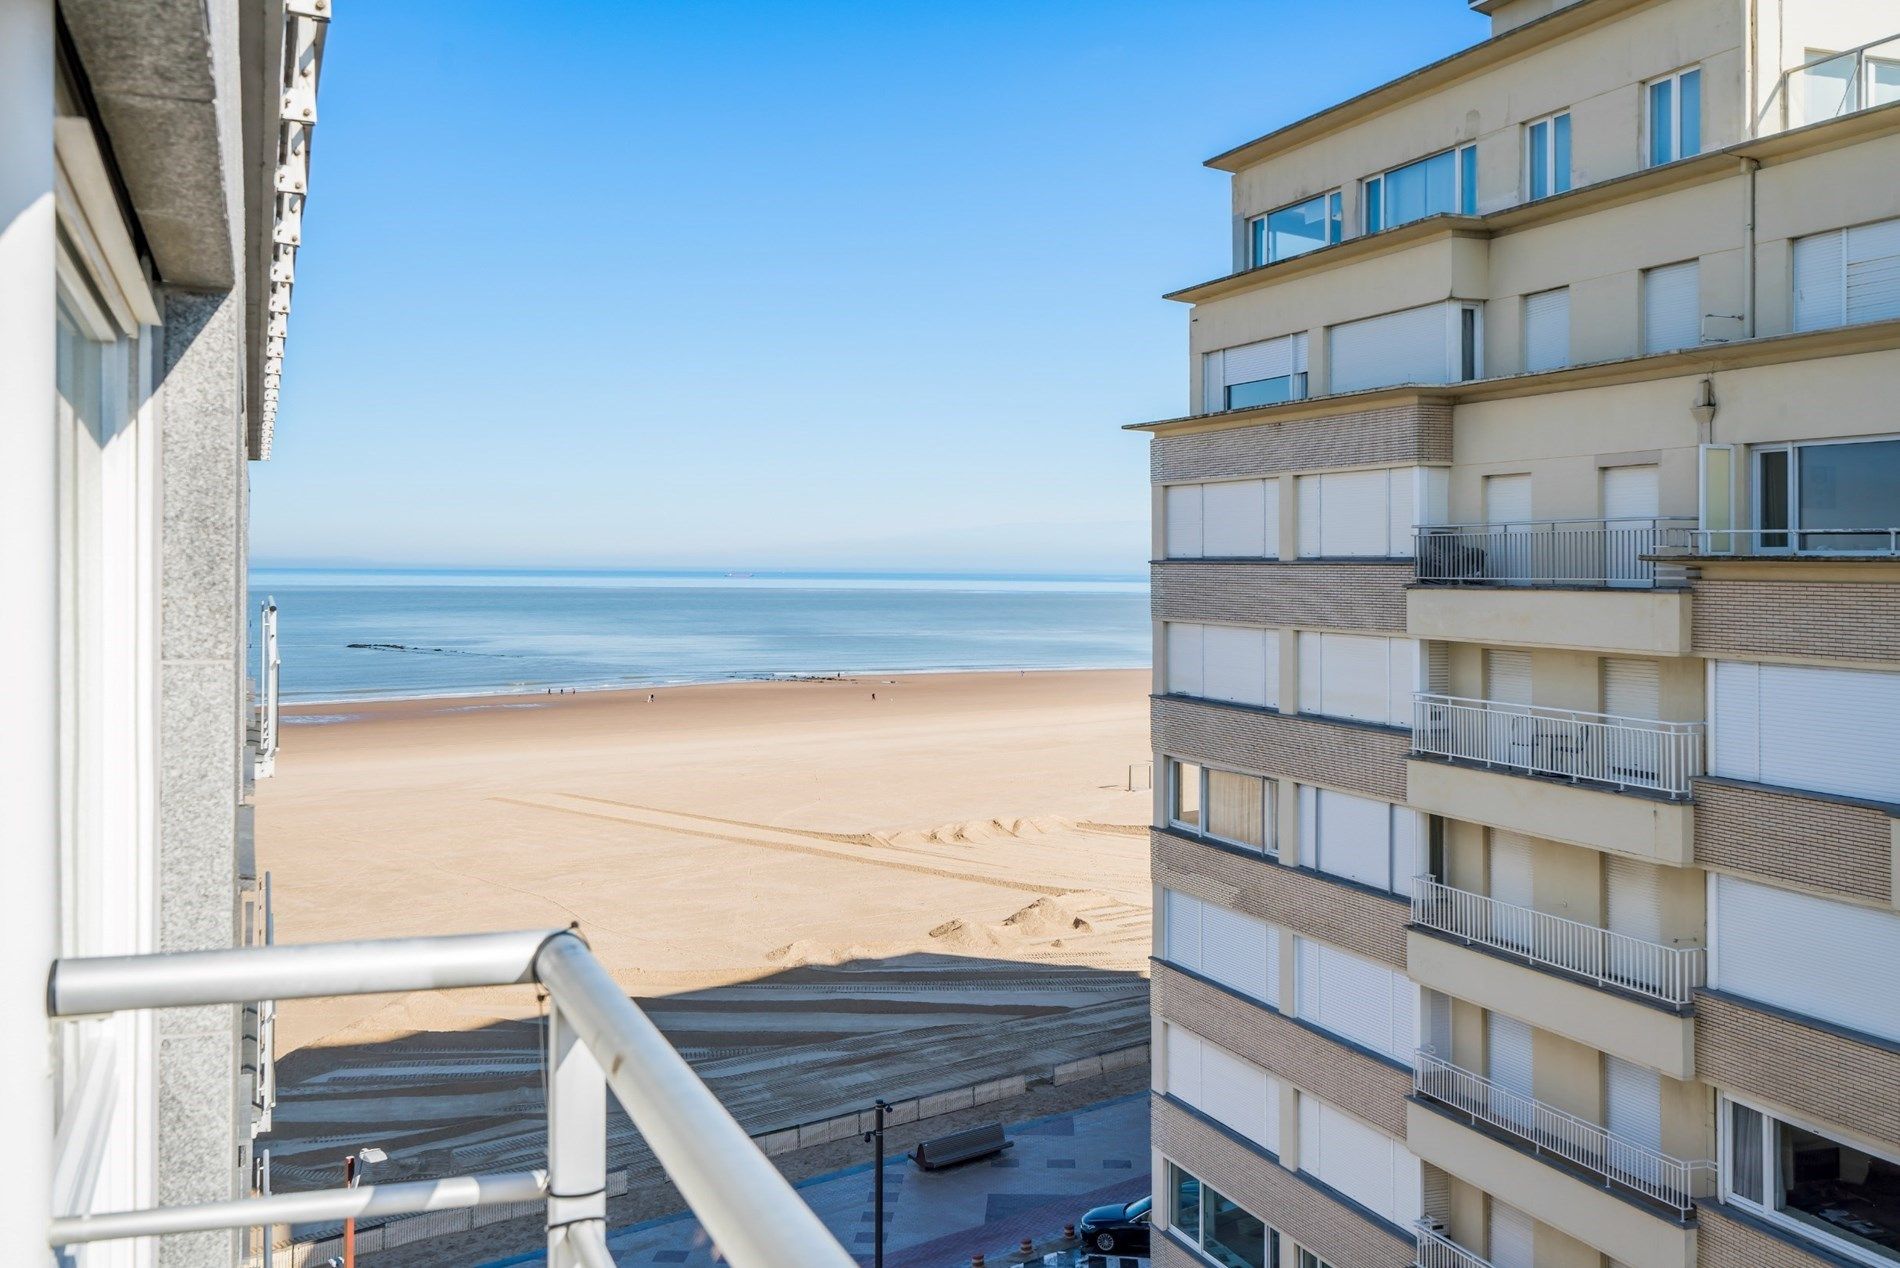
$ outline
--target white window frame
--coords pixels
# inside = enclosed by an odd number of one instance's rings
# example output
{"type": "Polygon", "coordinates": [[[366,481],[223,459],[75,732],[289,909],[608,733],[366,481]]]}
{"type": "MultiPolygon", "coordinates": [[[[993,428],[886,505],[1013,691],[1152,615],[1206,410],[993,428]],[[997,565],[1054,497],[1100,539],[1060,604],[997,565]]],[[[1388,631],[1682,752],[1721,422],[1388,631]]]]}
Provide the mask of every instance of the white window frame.
{"type": "Polygon", "coordinates": [[[1775,555],[1826,554],[1862,554],[1871,557],[1887,557],[1884,551],[1848,551],[1821,545],[1813,549],[1802,548],[1801,506],[1799,496],[1801,450],[1810,447],[1900,441],[1900,432],[1874,436],[1859,436],[1834,439],[1820,438],[1809,440],[1750,445],[1748,451],[1748,473],[1750,496],[1750,527],[1757,530],[1754,540],[1756,553],[1775,555]],[[1786,542],[1780,546],[1765,545],[1761,520],[1763,505],[1762,455],[1777,452],[1787,453],[1787,499],[1789,523],[1785,532],[1786,542]]]}
{"type": "Polygon", "coordinates": [[[1279,856],[1277,826],[1278,781],[1271,777],[1225,767],[1214,767],[1184,758],[1169,756],[1164,759],[1167,783],[1163,813],[1170,830],[1277,860],[1279,856]],[[1223,837],[1212,832],[1208,826],[1208,775],[1210,770],[1261,781],[1263,786],[1263,846],[1223,837]],[[1175,818],[1175,810],[1179,803],[1178,790],[1179,769],[1182,765],[1194,766],[1198,772],[1199,824],[1190,824],[1175,818]]]}
{"type": "Polygon", "coordinates": [[[1695,155],[1685,155],[1682,151],[1681,125],[1683,96],[1681,81],[1685,75],[1697,75],[1697,90],[1700,94],[1702,65],[1697,63],[1645,81],[1642,86],[1641,116],[1643,123],[1640,138],[1642,168],[1666,165],[1705,152],[1704,139],[1700,134],[1706,127],[1705,112],[1698,110],[1698,128],[1697,149],[1695,155]],[[1660,161],[1652,161],[1652,139],[1656,125],[1651,104],[1653,88],[1664,83],[1672,83],[1671,116],[1667,123],[1670,133],[1670,157],[1660,161]]]}
{"type": "MultiPolygon", "coordinates": [[[[1369,234],[1381,232],[1397,226],[1391,225],[1384,182],[1393,173],[1447,154],[1453,155],[1454,183],[1454,207],[1448,212],[1432,212],[1422,219],[1441,214],[1467,215],[1476,213],[1476,188],[1468,188],[1465,154],[1470,151],[1475,157],[1476,143],[1472,142],[1433,152],[1383,170],[1361,179],[1361,214],[1362,232],[1369,234]],[[1376,187],[1379,206],[1379,225],[1372,224],[1370,192],[1376,187]]],[[[1404,224],[1416,223],[1408,219],[1404,224]]]]}
{"type": "Polygon", "coordinates": [[[1266,221],[1273,215],[1317,201],[1324,201],[1329,228],[1328,240],[1324,245],[1335,245],[1342,241],[1344,233],[1343,210],[1343,188],[1336,187],[1320,194],[1275,207],[1247,218],[1243,258],[1247,269],[1260,267],[1321,249],[1316,247],[1289,255],[1262,258],[1256,248],[1256,239],[1263,235],[1266,221]]]}
{"type": "MultiPolygon", "coordinates": [[[[1566,108],[1526,122],[1523,126],[1524,145],[1523,149],[1524,195],[1528,202],[1568,192],[1572,187],[1571,174],[1567,165],[1560,170],[1557,161],[1556,135],[1558,119],[1571,119],[1571,110],[1566,108]],[[1533,130],[1540,126],[1546,127],[1543,145],[1545,163],[1550,174],[1551,188],[1540,194],[1535,191],[1532,181],[1534,152],[1538,149],[1533,130]]],[[[1574,122],[1572,122],[1572,152],[1574,157],[1574,122]]]]}
{"type": "MultiPolygon", "coordinates": [[[[1192,766],[1196,772],[1196,796],[1205,799],[1205,765],[1196,761],[1169,755],[1163,758],[1165,777],[1163,816],[1169,828],[1195,836],[1202,836],[1204,823],[1189,823],[1176,818],[1176,811],[1180,801],[1179,792],[1180,771],[1183,766],[1192,766]]],[[[1198,813],[1204,822],[1206,812],[1204,800],[1197,801],[1198,813]]]]}
{"type": "MultiPolygon", "coordinates": [[[[1787,1124],[1828,1138],[1900,1166],[1900,1155],[1842,1129],[1818,1124],[1745,1097],[1724,1093],[1718,1099],[1717,1130],[1717,1180],[1720,1199],[1826,1250],[1880,1268],[1891,1268],[1893,1260],[1829,1235],[1823,1227],[1798,1220],[1764,1203],[1735,1193],[1732,1185],[1733,1173],[1732,1105],[1740,1105],[1761,1115],[1765,1120],[1787,1124]]],[[[1776,1170],[1778,1150],[1775,1133],[1765,1121],[1763,1135],[1762,1180],[1764,1198],[1777,1187],[1776,1170]]]]}

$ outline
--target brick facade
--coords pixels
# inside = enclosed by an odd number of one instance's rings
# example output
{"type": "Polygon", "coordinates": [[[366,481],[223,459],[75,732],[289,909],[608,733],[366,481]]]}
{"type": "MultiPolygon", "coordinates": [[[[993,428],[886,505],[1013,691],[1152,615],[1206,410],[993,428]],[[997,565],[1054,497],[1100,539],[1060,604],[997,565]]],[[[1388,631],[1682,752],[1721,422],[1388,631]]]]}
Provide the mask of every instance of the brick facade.
{"type": "MultiPolygon", "coordinates": [[[[1785,1106],[1824,1125],[1834,1124],[1890,1144],[1900,1143],[1900,1101],[1893,1093],[1900,1085],[1900,1048],[1859,1040],[1705,991],[1696,994],[1695,1060],[1699,1076],[1718,1087],[1785,1106]]],[[[1892,989],[1891,966],[1864,965],[1870,990],[1892,989]]],[[[1855,972],[1856,966],[1842,965],[1841,972],[1855,972]]]]}
{"type": "MultiPolygon", "coordinates": [[[[1409,1268],[1414,1261],[1415,1242],[1369,1220],[1305,1179],[1269,1160],[1159,1097],[1153,1104],[1152,1134],[1155,1147],[1168,1158],[1327,1262],[1342,1268],[1409,1268]]],[[[1165,1187],[1166,1177],[1156,1176],[1157,1189],[1165,1187]]]]}
{"type": "Polygon", "coordinates": [[[1374,465],[1393,466],[1448,464],[1452,461],[1452,406],[1446,401],[1424,401],[1322,417],[1155,438],[1150,448],[1151,474],[1155,483],[1251,478],[1295,471],[1314,471],[1374,465]]]}
{"type": "Polygon", "coordinates": [[[1245,857],[1220,848],[1160,830],[1151,831],[1152,876],[1156,884],[1285,927],[1401,970],[1406,967],[1405,927],[1409,919],[1409,906],[1403,899],[1382,897],[1293,867],[1245,857]]]}
{"type": "Polygon", "coordinates": [[[1875,806],[1715,779],[1694,780],[1694,856],[1696,864],[1752,874],[1770,882],[1781,880],[1859,900],[1887,903],[1893,900],[1892,816],[1875,806]]]}
{"type": "Polygon", "coordinates": [[[1165,1021],[1175,1023],[1401,1140],[1405,1138],[1405,1101],[1413,1086],[1410,1073],[1317,1033],[1285,1017],[1162,964],[1156,964],[1151,977],[1151,996],[1156,1014],[1165,1021]]]}
{"type": "Polygon", "coordinates": [[[1751,1219],[1719,1202],[1702,1202],[1698,1207],[1697,1268],[1837,1268],[1848,1261],[1835,1257],[1805,1250],[1794,1235],[1770,1232],[1751,1219]]]}
{"type": "Polygon", "coordinates": [[[1156,749],[1176,757],[1255,773],[1298,780],[1397,802],[1406,799],[1405,758],[1411,747],[1408,732],[1278,713],[1250,707],[1164,696],[1151,699],[1151,731],[1156,749]]]}
{"type": "Polygon", "coordinates": [[[1900,662],[1900,587],[1888,582],[1737,580],[1702,578],[1694,584],[1692,647],[1696,655],[1715,657],[1802,657],[1836,663],[1846,661],[1900,662]]]}
{"type": "Polygon", "coordinates": [[[1152,608],[1156,620],[1224,622],[1278,628],[1301,628],[1403,635],[1406,629],[1405,587],[1415,578],[1412,562],[1374,561],[1279,561],[1233,562],[1171,561],[1151,564],[1152,608]]]}

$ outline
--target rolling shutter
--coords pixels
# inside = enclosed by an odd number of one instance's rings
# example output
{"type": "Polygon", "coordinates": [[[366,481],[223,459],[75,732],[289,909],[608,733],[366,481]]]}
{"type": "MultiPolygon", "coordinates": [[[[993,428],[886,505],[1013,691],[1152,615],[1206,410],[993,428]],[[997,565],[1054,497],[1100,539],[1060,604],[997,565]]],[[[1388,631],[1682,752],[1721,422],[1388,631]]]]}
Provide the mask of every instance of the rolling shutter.
{"type": "Polygon", "coordinates": [[[1420,689],[1419,676],[1421,653],[1419,642],[1410,639],[1392,638],[1387,640],[1387,697],[1385,711],[1380,720],[1395,726],[1409,726],[1412,719],[1413,694],[1420,689]]]}
{"type": "Polygon", "coordinates": [[[1198,485],[1167,486],[1164,492],[1165,554],[1166,558],[1197,558],[1203,554],[1203,502],[1202,487],[1198,485]]]}
{"type": "Polygon", "coordinates": [[[1604,1059],[1605,1126],[1614,1135],[1630,1143],[1647,1149],[1660,1150],[1662,1133],[1661,1110],[1661,1076],[1657,1072],[1607,1054],[1604,1059]]]}
{"type": "Polygon", "coordinates": [[[1338,393],[1405,383],[1441,384],[1451,380],[1450,334],[1452,305],[1435,304],[1332,327],[1330,331],[1331,363],[1331,391],[1338,393]]]}
{"type": "Polygon", "coordinates": [[[1601,474],[1602,515],[1606,520],[1636,519],[1654,519],[1660,515],[1659,468],[1654,464],[1604,468],[1601,474]]]}
{"type": "Polygon", "coordinates": [[[1532,518],[1532,478],[1529,474],[1487,475],[1483,483],[1485,516],[1487,524],[1498,525],[1527,522],[1532,518]]]}
{"type": "Polygon", "coordinates": [[[1201,1049],[1202,1069],[1202,1100],[1197,1107],[1217,1120],[1271,1150],[1278,1151],[1277,1131],[1269,1131],[1269,1103],[1277,1100],[1272,1078],[1264,1071],[1213,1043],[1203,1040],[1201,1049]]]}
{"type": "Polygon", "coordinates": [[[1713,775],[1753,782],[1760,781],[1760,719],[1759,666],[1749,662],[1716,661],[1714,668],[1714,698],[1711,704],[1711,746],[1710,769],[1713,775]]]}
{"type": "Polygon", "coordinates": [[[1166,658],[1165,686],[1167,693],[1194,696],[1202,695],[1204,688],[1204,627],[1190,623],[1168,623],[1163,627],[1166,658]]]}
{"type": "Polygon", "coordinates": [[[1641,719],[1656,719],[1660,712],[1659,665],[1657,661],[1626,658],[1604,658],[1601,663],[1602,676],[1603,712],[1614,716],[1641,719]]]}
{"type": "Polygon", "coordinates": [[[1203,522],[1202,555],[1211,558],[1259,558],[1265,555],[1265,481],[1214,482],[1203,487],[1203,522]]]}
{"type": "Polygon", "coordinates": [[[1411,1175],[1418,1163],[1396,1141],[1330,1105],[1302,1093],[1302,1135],[1299,1168],[1390,1222],[1408,1226],[1415,1217],[1417,1182],[1411,1175]]]}
{"type": "Polygon", "coordinates": [[[1167,1023],[1165,1027],[1166,1079],[1165,1092],[1197,1108],[1202,1103],[1202,1042],[1198,1036],[1176,1024],[1167,1023]]]}
{"type": "Polygon", "coordinates": [[[1297,476],[1296,483],[1298,530],[1297,555],[1302,558],[1319,557],[1322,546],[1321,517],[1322,491],[1322,476],[1297,476]]]}
{"type": "Polygon", "coordinates": [[[1888,802],[1900,801],[1900,673],[1817,667],[1717,662],[1714,722],[1716,774],[1774,785],[1888,802]]]}
{"type": "Polygon", "coordinates": [[[1318,493],[1318,531],[1317,554],[1326,557],[1385,557],[1388,553],[1388,473],[1384,471],[1337,472],[1303,479],[1316,482],[1318,493]]]}
{"type": "Polygon", "coordinates": [[[1643,331],[1645,352],[1652,354],[1697,346],[1701,340],[1701,306],[1699,292],[1699,261],[1686,262],[1646,270],[1643,275],[1643,331]]]}
{"type": "Polygon", "coordinates": [[[1281,337],[1226,349],[1222,374],[1224,384],[1231,385],[1287,376],[1295,373],[1293,337],[1281,337]]]}
{"type": "Polygon", "coordinates": [[[1712,876],[1711,945],[1711,984],[1713,988],[1900,1043],[1900,991],[1892,990],[1891,965],[1900,964],[1900,913],[1843,903],[1721,875],[1712,876]]]}
{"type": "Polygon", "coordinates": [[[1201,945],[1202,941],[1202,902],[1195,897],[1176,891],[1164,891],[1163,910],[1165,924],[1163,943],[1165,957],[1177,966],[1198,972],[1202,969],[1201,945]]]}
{"type": "Polygon", "coordinates": [[[1318,866],[1321,871],[1382,889],[1390,888],[1391,829],[1392,807],[1385,802],[1333,791],[1302,789],[1316,793],[1318,866]]]}
{"type": "Polygon", "coordinates": [[[1808,331],[1841,325],[1845,319],[1845,230],[1836,230],[1797,239],[1793,248],[1795,289],[1794,300],[1794,327],[1796,331],[1808,331]]]}
{"type": "Polygon", "coordinates": [[[1662,925],[1662,900],[1658,869],[1652,865],[1610,856],[1605,859],[1606,918],[1608,927],[1613,931],[1651,943],[1665,942],[1662,925]]]}
{"type": "Polygon", "coordinates": [[[1273,935],[1271,928],[1263,922],[1212,903],[1203,903],[1202,908],[1202,974],[1235,990],[1270,1004],[1276,1003],[1275,993],[1268,979],[1268,943],[1273,935]]]}
{"type": "Polygon", "coordinates": [[[1501,703],[1530,704],[1532,696],[1531,653],[1514,650],[1487,649],[1484,654],[1485,690],[1487,700],[1501,703]]]}
{"type": "Polygon", "coordinates": [[[1900,218],[1851,228],[1846,231],[1845,258],[1845,316],[1850,323],[1884,320],[1900,317],[1900,218]]]}
{"type": "Polygon", "coordinates": [[[1385,554],[1399,558],[1412,558],[1414,551],[1414,532],[1418,517],[1416,511],[1419,468],[1401,468],[1387,472],[1388,484],[1386,496],[1388,526],[1385,554]]]}
{"type": "Polygon", "coordinates": [[[1376,963],[1307,938],[1296,938],[1296,1006],[1300,1017],[1351,1042],[1401,1061],[1410,1057],[1415,1021],[1411,1000],[1417,989],[1403,974],[1376,963]]]}
{"type": "Polygon", "coordinates": [[[1570,296],[1567,287],[1525,296],[1523,313],[1524,369],[1529,372],[1547,371],[1570,364],[1570,296]]]}
{"type": "Polygon", "coordinates": [[[1487,1259],[1494,1268],[1535,1268],[1535,1250],[1534,1223],[1529,1216],[1492,1196],[1489,1202],[1489,1241],[1487,1259]]]}
{"type": "Polygon", "coordinates": [[[1534,907],[1533,875],[1535,844],[1529,836],[1493,828],[1490,832],[1489,896],[1497,901],[1524,908],[1534,907]]]}
{"type": "Polygon", "coordinates": [[[1268,704],[1266,673],[1269,642],[1277,644],[1277,634],[1261,629],[1219,625],[1204,626],[1204,694],[1207,699],[1260,706],[1268,704]]]}
{"type": "MultiPolygon", "coordinates": [[[[1389,691],[1389,640],[1382,637],[1303,632],[1300,637],[1303,643],[1310,639],[1319,645],[1319,670],[1318,713],[1333,717],[1382,722],[1387,719],[1389,691]]],[[[1309,698],[1302,687],[1302,702],[1309,698]]]]}
{"type": "Polygon", "coordinates": [[[1532,1054],[1533,1044],[1531,1028],[1525,1023],[1507,1015],[1493,1011],[1486,1014],[1487,1058],[1487,1077],[1500,1087],[1528,1098],[1534,1091],[1532,1054]]]}

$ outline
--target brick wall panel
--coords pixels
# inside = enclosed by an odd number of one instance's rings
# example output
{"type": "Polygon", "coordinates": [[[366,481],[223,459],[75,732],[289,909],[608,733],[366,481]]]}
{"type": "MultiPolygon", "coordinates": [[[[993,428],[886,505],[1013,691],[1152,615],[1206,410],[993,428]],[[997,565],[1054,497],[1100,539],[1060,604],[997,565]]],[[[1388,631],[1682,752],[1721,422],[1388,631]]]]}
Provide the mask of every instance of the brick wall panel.
{"type": "Polygon", "coordinates": [[[1754,874],[1768,881],[1782,880],[1860,900],[1887,903],[1893,899],[1893,817],[1879,807],[1713,779],[1695,780],[1694,853],[1698,865],[1754,874]]]}
{"type": "Polygon", "coordinates": [[[1452,460],[1452,406],[1446,401],[1427,401],[1335,415],[1155,438],[1150,450],[1152,480],[1157,483],[1248,478],[1294,472],[1377,465],[1449,464],[1452,460]]]}
{"type": "MultiPolygon", "coordinates": [[[[1696,996],[1695,1058],[1698,1075],[1715,1086],[1786,1106],[1821,1123],[1841,1125],[1895,1146],[1900,1143],[1900,1049],[1864,1042],[1707,992],[1696,996]]],[[[1870,989],[1892,988],[1889,966],[1866,968],[1883,975],[1870,983],[1870,989]]]]}
{"type": "Polygon", "coordinates": [[[1900,662],[1900,585],[1867,582],[1772,580],[1731,580],[1702,578],[1694,584],[1692,647],[1696,655],[1732,657],[1803,657],[1832,662],[1851,661],[1900,662]]]}
{"type": "Polygon", "coordinates": [[[1151,699],[1151,733],[1157,749],[1170,755],[1259,774],[1293,779],[1401,803],[1406,799],[1405,756],[1410,750],[1409,732],[1291,715],[1254,708],[1166,696],[1151,699]]]}
{"type": "Polygon", "coordinates": [[[1697,1268],[1837,1268],[1845,1261],[1808,1252],[1793,1244],[1792,1234],[1787,1241],[1763,1230],[1718,1202],[1704,1202],[1698,1206],[1697,1268]]]}
{"type": "Polygon", "coordinates": [[[1412,562],[1372,561],[1264,561],[1238,562],[1170,561],[1151,564],[1152,611],[1156,620],[1223,622],[1280,628],[1302,628],[1404,635],[1406,624],[1405,587],[1415,578],[1412,562]]]}

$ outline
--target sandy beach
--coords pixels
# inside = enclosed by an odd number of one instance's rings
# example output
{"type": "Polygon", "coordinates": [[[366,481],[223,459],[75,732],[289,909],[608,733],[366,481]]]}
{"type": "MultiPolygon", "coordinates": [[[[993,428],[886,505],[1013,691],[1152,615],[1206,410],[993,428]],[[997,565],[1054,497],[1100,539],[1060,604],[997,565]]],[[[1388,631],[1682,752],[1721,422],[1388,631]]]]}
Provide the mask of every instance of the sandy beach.
{"type": "MultiPolygon", "coordinates": [[[[579,695],[314,705],[289,709],[277,774],[257,790],[259,859],[272,875],[279,942],[578,924],[610,969],[754,1129],[811,1118],[872,1088],[917,1087],[1012,1056],[1100,1051],[1144,1039],[1149,917],[1145,791],[1129,791],[1129,768],[1148,760],[1145,670],[930,675],[708,685],[579,695]]],[[[411,1175],[498,1166],[538,1148],[534,994],[518,989],[283,1004],[279,1015],[280,1103],[273,1144],[283,1188],[321,1179],[344,1141],[380,1142],[411,1175]]]]}

